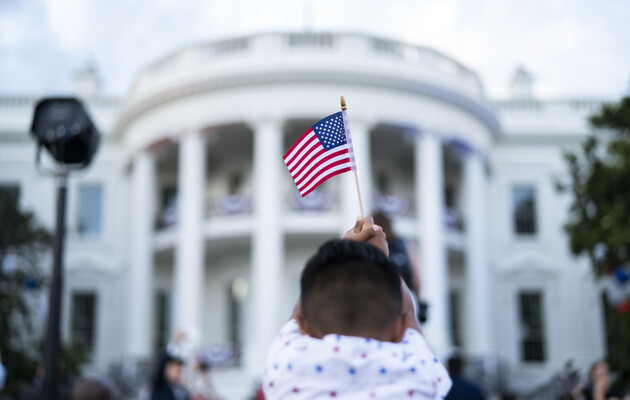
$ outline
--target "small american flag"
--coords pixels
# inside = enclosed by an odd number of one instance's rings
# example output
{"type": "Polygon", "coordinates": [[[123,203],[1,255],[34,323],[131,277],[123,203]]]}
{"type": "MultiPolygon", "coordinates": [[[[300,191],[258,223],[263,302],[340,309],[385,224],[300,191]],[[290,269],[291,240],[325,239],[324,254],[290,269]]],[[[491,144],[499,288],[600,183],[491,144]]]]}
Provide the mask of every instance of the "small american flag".
{"type": "Polygon", "coordinates": [[[306,196],[326,180],[336,175],[356,169],[350,133],[344,112],[338,112],[319,121],[305,132],[286,153],[283,158],[296,185],[302,197],[306,196]]]}

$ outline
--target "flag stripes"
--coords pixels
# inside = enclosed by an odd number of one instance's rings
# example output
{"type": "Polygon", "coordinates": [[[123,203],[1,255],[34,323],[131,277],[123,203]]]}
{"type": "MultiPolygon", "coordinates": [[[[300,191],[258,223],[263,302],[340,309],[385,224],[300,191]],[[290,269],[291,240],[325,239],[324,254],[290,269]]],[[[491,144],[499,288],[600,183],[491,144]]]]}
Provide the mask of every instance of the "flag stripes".
{"type": "Polygon", "coordinates": [[[336,113],[320,121],[306,131],[292,146],[283,157],[285,163],[302,197],[307,195],[328,179],[336,175],[353,170],[354,162],[352,155],[352,146],[347,141],[341,113],[336,113]]]}

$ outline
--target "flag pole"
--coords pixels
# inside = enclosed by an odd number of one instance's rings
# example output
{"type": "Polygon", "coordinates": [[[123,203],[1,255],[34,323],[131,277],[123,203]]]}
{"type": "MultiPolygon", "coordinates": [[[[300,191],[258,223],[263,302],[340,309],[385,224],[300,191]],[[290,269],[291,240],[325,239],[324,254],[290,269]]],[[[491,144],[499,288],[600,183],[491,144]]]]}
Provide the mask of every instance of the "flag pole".
{"type": "Polygon", "coordinates": [[[357,171],[356,166],[356,158],[354,158],[354,154],[353,145],[351,141],[349,125],[346,116],[346,111],[347,109],[345,100],[343,96],[341,96],[341,107],[344,118],[344,127],[348,141],[351,146],[352,152],[352,157],[355,164],[355,168],[353,170],[355,181],[358,198],[360,208],[361,218],[364,219],[364,211],[362,201],[357,171]]]}

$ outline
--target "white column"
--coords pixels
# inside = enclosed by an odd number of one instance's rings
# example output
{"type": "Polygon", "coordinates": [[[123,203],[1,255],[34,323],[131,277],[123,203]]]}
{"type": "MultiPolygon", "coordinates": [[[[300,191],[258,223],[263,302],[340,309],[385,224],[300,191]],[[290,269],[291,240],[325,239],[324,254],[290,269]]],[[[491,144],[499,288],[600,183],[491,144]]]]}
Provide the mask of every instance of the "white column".
{"type": "Polygon", "coordinates": [[[129,289],[128,310],[128,333],[126,346],[128,355],[143,358],[151,356],[153,348],[153,260],[152,237],[153,233],[156,202],[156,169],[154,155],[148,149],[137,154],[133,162],[131,176],[131,189],[130,244],[131,262],[128,281],[129,289]]]}
{"type": "MultiPolygon", "coordinates": [[[[351,119],[350,122],[351,134],[357,167],[357,171],[363,206],[365,215],[371,215],[372,211],[372,177],[371,162],[370,139],[370,125],[363,121],[355,121],[351,119]]],[[[360,209],[355,180],[354,172],[348,172],[337,178],[331,179],[340,179],[340,185],[342,216],[340,220],[340,228],[342,233],[349,229],[354,224],[356,217],[360,215],[360,209]]]]}
{"type": "Polygon", "coordinates": [[[490,355],[493,350],[493,344],[491,309],[490,276],[488,246],[487,192],[488,188],[482,155],[472,151],[466,154],[464,164],[464,177],[465,201],[466,251],[466,348],[471,355],[490,355]]]}
{"type": "Polygon", "coordinates": [[[173,327],[176,331],[182,329],[189,334],[193,344],[200,338],[202,323],[202,311],[204,276],[204,239],[203,235],[205,172],[206,145],[202,133],[194,131],[182,136],[179,146],[178,182],[178,232],[174,278],[174,300],[173,327]]]}
{"type": "Polygon", "coordinates": [[[438,355],[443,356],[451,349],[451,339],[449,325],[449,315],[448,268],[444,229],[444,189],[442,144],[439,138],[429,131],[418,134],[416,141],[415,168],[416,180],[420,180],[416,187],[416,198],[420,229],[419,236],[421,240],[421,263],[422,279],[420,296],[429,303],[428,320],[424,327],[424,333],[430,345],[438,355]]]}
{"type": "Polygon", "coordinates": [[[254,125],[254,158],[253,171],[254,193],[254,225],[252,235],[251,274],[251,294],[249,326],[245,358],[250,374],[258,377],[262,374],[268,350],[283,321],[290,316],[279,314],[280,306],[284,250],[282,230],[281,204],[283,197],[280,175],[284,166],[282,158],[282,132],[280,122],[273,120],[261,120],[254,125]]]}

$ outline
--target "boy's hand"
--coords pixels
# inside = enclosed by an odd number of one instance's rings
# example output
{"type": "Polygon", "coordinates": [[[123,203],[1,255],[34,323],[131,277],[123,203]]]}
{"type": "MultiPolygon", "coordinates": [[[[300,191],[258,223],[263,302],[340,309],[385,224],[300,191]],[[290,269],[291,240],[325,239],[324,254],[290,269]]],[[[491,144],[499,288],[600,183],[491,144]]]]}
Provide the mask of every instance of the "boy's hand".
{"type": "Polygon", "coordinates": [[[380,226],[374,224],[374,219],[370,216],[363,218],[358,218],[353,228],[349,229],[343,236],[342,239],[346,239],[369,243],[370,244],[380,249],[389,258],[389,250],[385,234],[380,226]]]}

